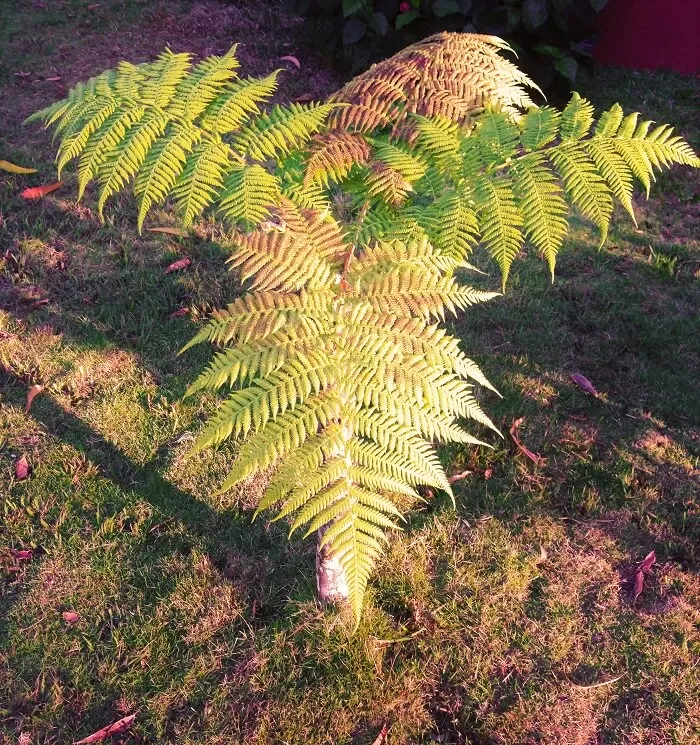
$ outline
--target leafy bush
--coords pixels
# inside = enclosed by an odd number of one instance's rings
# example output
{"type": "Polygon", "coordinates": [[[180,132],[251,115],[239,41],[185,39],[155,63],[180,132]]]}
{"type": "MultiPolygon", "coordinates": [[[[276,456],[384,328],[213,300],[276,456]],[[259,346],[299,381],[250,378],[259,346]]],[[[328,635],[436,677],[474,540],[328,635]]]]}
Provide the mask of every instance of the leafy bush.
{"type": "Polygon", "coordinates": [[[290,532],[318,533],[318,590],[323,599],[348,599],[359,623],[364,590],[374,565],[422,484],[452,493],[434,447],[439,442],[484,443],[458,425],[463,418],[496,429],[473,396],[473,383],[492,388],[477,366],[439,324],[446,314],[492,298],[498,293],[473,290],[458,278],[475,246],[482,243],[499,266],[505,284],[511,264],[527,242],[544,255],[552,272],[567,229],[570,205],[594,222],[604,242],[615,199],[632,215],[633,180],[649,188],[655,169],[675,163],[700,166],[690,147],[666,125],[654,127],[616,105],[596,119],[591,105],[575,93],[563,111],[533,105],[527,93],[533,83],[502,55],[509,47],[499,39],[469,34],[440,34],[409,48],[353,80],[326,103],[280,106],[260,112],[276,87],[275,74],[259,79],[238,78],[234,51],[192,65],[189,55],[166,51],[153,63],[136,66],[126,63],[72,89],[67,97],[33,116],[54,126],[59,137],[58,170],[76,158],[79,196],[96,180],[100,214],[110,196],[133,185],[140,229],[151,207],[171,199],[185,224],[213,209],[225,224],[231,264],[248,283],[248,291],[214,316],[188,345],[211,341],[219,350],[189,391],[231,389],[195,444],[195,452],[235,436],[242,441],[236,462],[222,490],[273,466],[277,467],[257,510],[279,507],[276,519],[291,517],[290,532]]]}
{"type": "Polygon", "coordinates": [[[371,63],[395,53],[407,45],[441,31],[467,31],[505,37],[515,46],[529,71],[536,76],[546,90],[559,81],[573,83],[576,78],[580,62],[589,55],[587,41],[595,29],[597,14],[606,4],[606,0],[287,0],[286,7],[289,13],[306,17],[312,36],[326,48],[339,51],[354,71],[365,68],[371,63]]]}

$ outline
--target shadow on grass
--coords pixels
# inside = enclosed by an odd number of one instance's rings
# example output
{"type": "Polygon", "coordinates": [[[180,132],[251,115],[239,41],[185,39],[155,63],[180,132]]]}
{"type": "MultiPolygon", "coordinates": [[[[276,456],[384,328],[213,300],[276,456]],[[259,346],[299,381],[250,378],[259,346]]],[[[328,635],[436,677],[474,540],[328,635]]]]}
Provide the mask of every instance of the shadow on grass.
{"type": "MultiPolygon", "coordinates": [[[[178,534],[178,550],[189,551],[195,542],[223,575],[228,577],[231,553],[248,562],[251,566],[268,567],[267,571],[258,573],[257,581],[263,576],[266,582],[254,581],[256,588],[251,617],[258,623],[275,619],[278,611],[284,607],[283,598],[292,590],[300,578],[311,573],[312,561],[308,551],[288,544],[283,527],[266,525],[263,520],[252,521],[250,511],[233,508],[219,510],[173,484],[163,477],[170,453],[170,444],[166,442],[159,447],[152,459],[143,465],[137,464],[78,417],[63,408],[49,395],[43,395],[33,404],[30,416],[50,435],[82,452],[98,470],[99,476],[118,488],[120,495],[116,502],[131,504],[144,500],[158,512],[158,523],[175,521],[184,527],[186,535],[178,534]]],[[[24,396],[26,383],[4,367],[0,367],[0,392],[9,400],[24,396]]],[[[166,536],[154,534],[153,543],[172,540],[166,536]]]]}

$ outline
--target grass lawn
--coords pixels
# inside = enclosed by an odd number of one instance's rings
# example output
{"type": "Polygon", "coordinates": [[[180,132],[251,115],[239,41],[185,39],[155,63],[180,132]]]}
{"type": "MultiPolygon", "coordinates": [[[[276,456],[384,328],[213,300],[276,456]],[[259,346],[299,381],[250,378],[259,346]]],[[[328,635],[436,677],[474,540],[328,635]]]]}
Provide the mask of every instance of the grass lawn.
{"type": "MultiPolygon", "coordinates": [[[[42,201],[20,200],[21,188],[55,181],[50,137],[35,125],[21,127],[23,117],[63,95],[67,87],[123,59],[146,60],[165,47],[211,55],[240,40],[244,73],[258,75],[285,65],[281,99],[326,95],[341,82],[313,55],[298,23],[280,16],[274,4],[176,0],[3,0],[0,14],[0,158],[40,169],[30,177],[0,173],[0,743],[63,745],[133,713],[134,724],[116,743],[371,745],[385,724],[390,744],[501,745],[691,745],[700,743],[700,195],[697,175],[681,168],[659,178],[651,200],[636,199],[638,227],[619,211],[603,251],[586,224],[575,223],[553,284],[537,256],[515,263],[507,295],[450,322],[504,398],[485,395],[482,402],[507,436],[488,451],[455,446],[440,452],[449,474],[473,471],[456,484],[457,510],[441,497],[413,513],[371,582],[362,626],[351,636],[347,621],[314,601],[314,544],[287,540],[285,526],[250,519],[262,485],[258,482],[211,497],[236,455],[231,445],[188,459],[187,451],[215,398],[181,398],[209,355],[204,347],[176,356],[209,311],[231,299],[240,287],[226,271],[214,223],[199,223],[191,238],[135,231],[135,208],[128,199],[113,200],[101,225],[89,197],[77,205],[74,177],[42,201]],[[633,600],[635,568],[652,549],[657,559],[637,600],[633,600]],[[517,437],[541,458],[536,465],[516,449],[507,431],[522,416],[517,437]],[[584,374],[602,394],[594,399],[571,382],[570,373],[584,374]],[[26,414],[27,392],[36,384],[43,387],[26,414]],[[185,256],[192,264],[167,274],[166,267],[185,256]],[[28,478],[16,478],[21,457],[31,468],[28,478]],[[298,55],[301,71],[278,59],[298,55]]],[[[600,68],[583,92],[600,108],[615,102],[677,127],[697,150],[700,146],[700,79],[600,68]]],[[[478,255],[484,289],[498,287],[497,271],[478,255]]],[[[153,215],[150,225],[174,225],[166,211],[153,215]]]]}

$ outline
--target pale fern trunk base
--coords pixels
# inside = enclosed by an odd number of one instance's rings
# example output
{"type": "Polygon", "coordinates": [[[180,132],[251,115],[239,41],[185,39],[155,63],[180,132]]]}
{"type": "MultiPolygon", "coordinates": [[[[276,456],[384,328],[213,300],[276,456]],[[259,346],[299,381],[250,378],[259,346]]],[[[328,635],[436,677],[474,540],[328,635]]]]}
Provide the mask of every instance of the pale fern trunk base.
{"type": "Polygon", "coordinates": [[[320,540],[329,526],[318,531],[317,536],[316,568],[317,590],[319,599],[324,603],[329,604],[347,602],[349,595],[347,580],[343,566],[331,553],[326,546],[320,548],[320,540]]]}

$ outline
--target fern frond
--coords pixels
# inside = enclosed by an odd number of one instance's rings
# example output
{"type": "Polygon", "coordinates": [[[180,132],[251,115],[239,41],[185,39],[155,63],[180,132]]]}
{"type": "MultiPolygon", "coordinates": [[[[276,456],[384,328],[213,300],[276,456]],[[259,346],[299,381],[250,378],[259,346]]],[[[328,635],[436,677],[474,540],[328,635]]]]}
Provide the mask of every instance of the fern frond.
{"type": "Polygon", "coordinates": [[[512,262],[522,247],[523,237],[521,230],[523,223],[523,215],[517,207],[510,180],[502,175],[495,178],[479,178],[474,188],[479,201],[479,211],[478,216],[482,239],[488,251],[496,261],[501,271],[503,288],[505,287],[512,262]]]}
{"type": "Polygon", "coordinates": [[[568,209],[556,178],[544,163],[544,157],[538,154],[534,154],[527,159],[523,159],[513,171],[515,193],[517,197],[519,209],[523,217],[523,229],[527,238],[542,252],[548,264],[553,281],[556,258],[568,229],[568,209]]]}
{"type": "Polygon", "coordinates": [[[256,163],[252,165],[237,167],[230,171],[224,182],[219,198],[219,210],[226,220],[234,224],[240,224],[245,228],[255,226],[269,216],[271,208],[280,201],[280,183],[278,178],[256,163]]]}
{"type": "Polygon", "coordinates": [[[562,179],[568,196],[571,202],[580,209],[583,215],[591,219],[599,229],[601,234],[601,246],[605,241],[613,208],[613,202],[602,178],[599,174],[594,161],[577,143],[565,143],[551,151],[550,157],[562,179]]]}
{"type": "Polygon", "coordinates": [[[203,112],[199,120],[200,126],[208,131],[224,134],[235,131],[253,115],[260,114],[259,104],[266,102],[277,89],[278,70],[263,78],[248,78],[244,80],[237,80],[230,85],[225,93],[216,97],[203,112]]]}
{"type": "Polygon", "coordinates": [[[559,127],[560,113],[551,107],[541,107],[532,109],[523,117],[521,127],[521,144],[526,153],[539,150],[553,141],[559,134],[559,127]]]}
{"type": "Polygon", "coordinates": [[[174,54],[171,50],[167,49],[158,56],[154,62],[140,67],[142,74],[139,80],[139,100],[150,104],[159,109],[163,109],[171,103],[191,67],[191,56],[186,53],[174,54]]]}
{"type": "Polygon", "coordinates": [[[226,344],[235,339],[237,343],[243,344],[252,340],[262,341],[281,329],[321,334],[332,318],[330,307],[335,294],[328,290],[318,290],[310,293],[303,290],[298,293],[282,293],[262,292],[248,293],[229,304],[225,310],[217,310],[213,312],[211,321],[181,350],[186,350],[192,346],[207,341],[218,344],[226,344]]]}
{"type": "Polygon", "coordinates": [[[134,183],[134,191],[139,203],[137,225],[139,232],[151,207],[164,201],[172,190],[184,168],[188,155],[200,140],[200,132],[196,129],[174,125],[150,150],[136,176],[134,183]]]}
{"type": "Polygon", "coordinates": [[[189,225],[213,202],[223,187],[225,175],[232,166],[230,146],[217,139],[210,139],[202,142],[188,155],[184,167],[177,178],[171,192],[184,224],[189,225]]]}
{"type": "Polygon", "coordinates": [[[569,102],[562,112],[559,125],[561,140],[580,140],[588,134],[593,123],[594,115],[594,110],[592,105],[585,99],[581,97],[578,93],[574,92],[569,102]]]}
{"type": "Polygon", "coordinates": [[[145,116],[146,108],[139,106],[122,110],[117,110],[106,119],[102,125],[88,138],[80,158],[78,169],[78,199],[81,199],[88,184],[98,173],[101,166],[117,153],[120,144],[130,129],[145,116]]]}
{"type": "Polygon", "coordinates": [[[371,143],[374,149],[374,155],[375,159],[384,163],[393,170],[399,173],[407,182],[412,183],[419,180],[425,173],[427,169],[427,165],[421,158],[419,154],[411,154],[403,147],[382,140],[372,139],[371,143]]]}
{"type": "Polygon", "coordinates": [[[126,132],[117,149],[112,150],[109,154],[103,153],[104,160],[100,166],[97,173],[100,190],[97,205],[98,214],[102,218],[104,205],[110,196],[123,189],[139,170],[146,158],[151,147],[159,136],[163,134],[167,123],[167,118],[162,112],[155,109],[149,109],[145,115],[126,132]]]}
{"type": "Polygon", "coordinates": [[[403,176],[400,172],[392,168],[385,163],[377,161],[370,164],[365,180],[365,187],[367,196],[383,199],[394,208],[404,203],[409,192],[413,191],[413,187],[403,176]]]}
{"type": "Polygon", "coordinates": [[[257,378],[251,386],[234,392],[223,403],[193,446],[193,453],[232,437],[245,436],[251,431],[257,431],[286,411],[302,403],[313,394],[318,394],[332,373],[334,366],[323,350],[315,350],[306,354],[298,353],[265,378],[257,378]]]}
{"type": "Polygon", "coordinates": [[[479,226],[476,214],[474,210],[474,203],[468,192],[463,191],[452,193],[448,192],[439,197],[425,210],[427,214],[422,222],[432,243],[441,254],[463,262],[476,244],[479,232],[479,226]]]}
{"type": "Polygon", "coordinates": [[[283,292],[295,291],[305,287],[312,290],[329,285],[333,272],[332,268],[317,252],[313,245],[301,235],[290,230],[274,231],[257,230],[250,234],[237,237],[230,257],[227,261],[232,268],[237,268],[243,280],[251,279],[251,287],[256,290],[275,290],[283,292]]]}
{"type": "Polygon", "coordinates": [[[305,177],[305,184],[318,182],[327,187],[333,182],[339,182],[348,174],[354,165],[362,165],[368,162],[372,151],[365,139],[358,135],[347,132],[331,132],[315,137],[307,165],[305,177]]]}
{"type": "Polygon", "coordinates": [[[211,56],[203,60],[192,69],[187,76],[180,80],[169,97],[170,109],[173,115],[181,118],[188,122],[192,122],[205,111],[210,104],[218,98],[228,88],[228,84],[237,77],[235,71],[240,67],[235,55],[237,45],[234,45],[224,56],[211,56]]]}
{"type": "Polygon", "coordinates": [[[321,128],[331,111],[336,108],[336,104],[316,104],[304,105],[292,103],[285,107],[275,106],[269,114],[262,114],[238,133],[233,143],[233,150],[241,155],[260,161],[271,159],[279,159],[307,143],[321,128]]]}
{"type": "MultiPolygon", "coordinates": [[[[273,421],[269,421],[265,426],[249,438],[241,447],[235,465],[217,492],[222,493],[251,476],[267,469],[290,453],[298,450],[322,427],[326,426],[330,421],[337,408],[334,402],[322,394],[317,396],[311,396],[292,410],[284,412],[273,421]]],[[[307,471],[311,475],[317,472],[315,468],[307,471]]]]}

